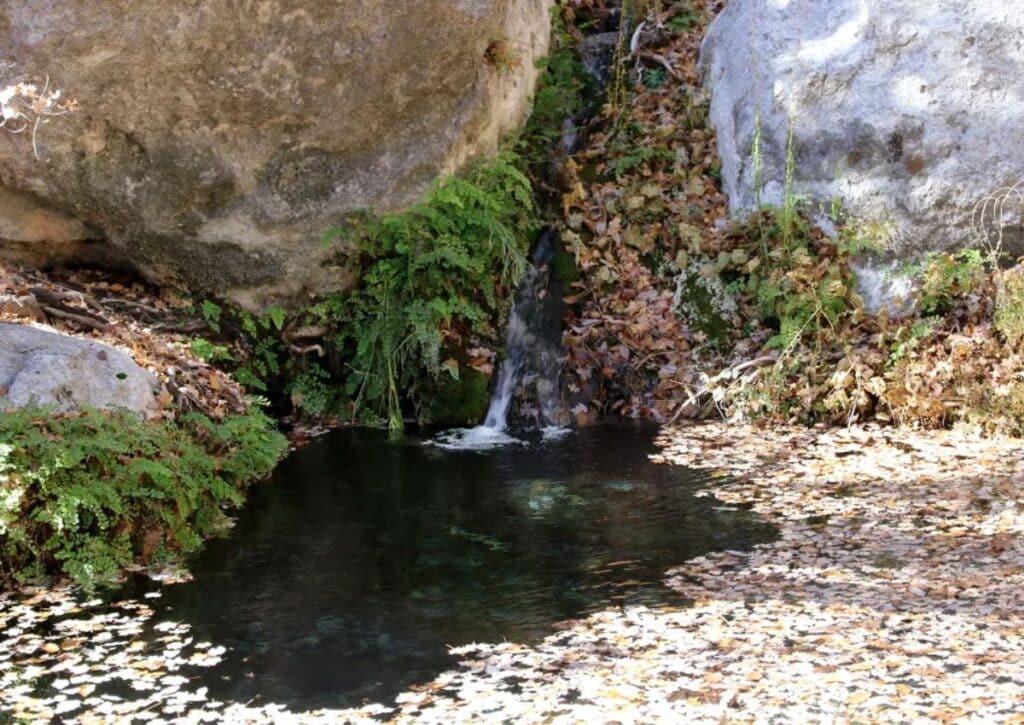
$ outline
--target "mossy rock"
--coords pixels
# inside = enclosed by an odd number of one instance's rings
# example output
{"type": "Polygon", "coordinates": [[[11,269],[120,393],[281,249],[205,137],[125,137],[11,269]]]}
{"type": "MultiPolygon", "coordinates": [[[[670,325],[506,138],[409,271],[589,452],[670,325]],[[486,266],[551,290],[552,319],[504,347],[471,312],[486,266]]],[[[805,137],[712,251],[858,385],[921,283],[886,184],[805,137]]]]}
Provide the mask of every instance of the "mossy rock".
{"type": "Polygon", "coordinates": [[[574,255],[565,248],[563,244],[556,245],[552,263],[552,276],[566,287],[580,280],[581,274],[574,255]]]}
{"type": "Polygon", "coordinates": [[[462,366],[457,380],[446,375],[439,383],[428,405],[428,418],[431,423],[439,425],[475,425],[482,421],[487,411],[489,403],[490,380],[486,375],[470,367],[462,366]]]}
{"type": "Polygon", "coordinates": [[[705,334],[709,341],[718,344],[726,342],[732,325],[722,313],[713,293],[706,285],[700,283],[700,276],[691,276],[680,283],[678,302],[679,312],[683,315],[691,330],[696,330],[705,334]]]}

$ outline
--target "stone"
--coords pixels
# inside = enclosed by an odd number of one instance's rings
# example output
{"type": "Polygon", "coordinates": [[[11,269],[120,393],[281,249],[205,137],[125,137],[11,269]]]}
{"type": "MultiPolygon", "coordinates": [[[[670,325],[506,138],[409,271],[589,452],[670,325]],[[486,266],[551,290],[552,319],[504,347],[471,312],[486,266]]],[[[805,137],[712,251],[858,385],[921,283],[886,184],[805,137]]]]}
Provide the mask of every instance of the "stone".
{"type": "MultiPolygon", "coordinates": [[[[498,149],[499,140],[525,120],[538,71],[534,61],[548,52],[550,0],[231,0],[227,2],[140,0],[70,0],[60,3],[13,0],[0,9],[0,31],[9,82],[45,79],[80,101],[79,112],[51,119],[38,130],[38,160],[28,134],[0,134],[0,183],[11,193],[33,200],[67,223],[56,230],[57,237],[79,236],[68,228],[80,223],[83,236],[98,231],[153,280],[225,295],[251,307],[297,299],[307,293],[347,288],[354,279],[345,245],[324,245],[324,234],[359,210],[396,211],[417,200],[436,179],[498,149]],[[499,41],[511,47],[517,62],[498,65],[488,60],[488,49],[499,41]]],[[[6,219],[0,202],[0,231],[26,225],[17,214],[6,219]]]]}
{"type": "Polygon", "coordinates": [[[157,409],[157,380],[153,374],[137,365],[126,353],[104,344],[24,325],[0,323],[0,407],[53,406],[62,412],[87,407],[126,410],[146,416],[157,409]]]}
{"type": "Polygon", "coordinates": [[[613,62],[615,51],[620,39],[619,31],[588,34],[580,44],[580,54],[583,65],[592,78],[602,87],[607,85],[610,81],[609,72],[613,62]]]}
{"type": "Polygon", "coordinates": [[[131,267],[123,254],[105,242],[103,233],[68,215],[45,207],[30,196],[0,186],[0,252],[5,261],[31,267],[44,268],[69,264],[85,264],[120,270],[131,267]]]}
{"type": "MultiPolygon", "coordinates": [[[[758,124],[761,130],[763,203],[778,204],[783,196],[789,130],[792,122],[795,158],[794,191],[823,206],[838,198],[851,219],[883,225],[886,231],[884,262],[913,259],[928,251],[961,248],[978,242],[971,221],[976,205],[998,189],[1024,181],[1024,44],[1024,15],[1010,2],[987,0],[731,0],[711,26],[702,48],[701,66],[712,95],[710,118],[718,136],[724,188],[737,215],[753,208],[758,199],[752,150],[758,124]]],[[[1008,250],[1024,254],[1021,218],[1022,204],[1005,217],[1008,250]]]]}

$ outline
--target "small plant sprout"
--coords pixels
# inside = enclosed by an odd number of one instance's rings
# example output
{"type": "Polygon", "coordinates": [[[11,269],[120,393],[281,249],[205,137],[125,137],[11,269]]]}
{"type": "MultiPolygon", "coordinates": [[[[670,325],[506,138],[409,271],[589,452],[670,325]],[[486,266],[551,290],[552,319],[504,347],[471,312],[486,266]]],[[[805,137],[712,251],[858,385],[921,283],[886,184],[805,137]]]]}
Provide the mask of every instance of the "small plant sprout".
{"type": "Polygon", "coordinates": [[[1007,229],[1020,225],[1024,219],[1024,185],[1018,184],[998,189],[977,203],[972,213],[971,228],[979,246],[986,249],[989,253],[991,262],[996,269],[1004,252],[1004,239],[1007,229]]]}
{"type": "MultiPolygon", "coordinates": [[[[51,88],[48,75],[41,88],[37,84],[21,82],[0,87],[0,128],[12,134],[20,134],[31,131],[33,152],[37,160],[41,158],[38,147],[38,129],[52,117],[65,115],[77,109],[77,103],[74,99],[62,100],[62,91],[51,88]]],[[[11,63],[0,61],[0,75],[5,74],[13,67],[11,63]]]]}
{"type": "Polygon", "coordinates": [[[485,52],[485,59],[500,73],[506,73],[521,69],[523,64],[524,51],[509,40],[503,38],[493,40],[488,46],[485,52]]]}

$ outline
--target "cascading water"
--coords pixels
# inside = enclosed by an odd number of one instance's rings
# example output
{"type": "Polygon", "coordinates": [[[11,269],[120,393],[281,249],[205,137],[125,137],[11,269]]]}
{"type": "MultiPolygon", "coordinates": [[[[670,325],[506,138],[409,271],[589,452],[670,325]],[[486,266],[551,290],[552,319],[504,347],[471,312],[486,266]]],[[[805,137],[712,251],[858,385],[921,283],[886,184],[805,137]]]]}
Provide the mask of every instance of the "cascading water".
{"type": "Polygon", "coordinates": [[[548,229],[542,233],[531,258],[531,264],[519,287],[508,323],[505,342],[506,356],[499,369],[495,386],[484,423],[476,428],[446,431],[433,442],[438,446],[460,448],[484,448],[520,442],[506,433],[510,408],[521,390],[520,417],[534,424],[536,428],[551,431],[565,425],[568,417],[561,400],[559,381],[561,366],[561,285],[551,276],[551,265],[554,254],[554,234],[548,229]]]}
{"type": "MultiPolygon", "coordinates": [[[[561,398],[559,381],[563,357],[561,345],[562,286],[551,274],[555,243],[553,230],[547,228],[542,234],[532,255],[530,267],[519,287],[506,332],[506,358],[500,368],[484,424],[474,428],[450,430],[438,435],[431,443],[442,448],[461,449],[484,449],[523,442],[506,433],[509,413],[513,401],[518,400],[520,417],[533,423],[533,427],[543,431],[546,437],[556,437],[567,430],[569,415],[561,398]]],[[[624,31],[618,24],[629,20],[612,10],[606,32],[597,32],[583,40],[581,55],[585,69],[599,89],[606,85],[616,49],[624,31]]],[[[557,178],[559,161],[571,156],[580,146],[585,123],[599,104],[595,95],[579,113],[564,119],[560,141],[552,150],[551,175],[557,178]]],[[[560,204],[561,196],[547,200],[547,206],[560,204]]]]}
{"type": "Polygon", "coordinates": [[[553,254],[552,233],[546,229],[532,256],[532,263],[520,286],[508,323],[506,335],[506,358],[500,367],[498,378],[483,427],[501,431],[506,428],[509,407],[520,383],[526,384],[536,407],[531,413],[541,427],[558,426],[564,421],[557,386],[561,352],[558,341],[560,334],[560,303],[558,291],[551,289],[550,271],[553,254]]]}

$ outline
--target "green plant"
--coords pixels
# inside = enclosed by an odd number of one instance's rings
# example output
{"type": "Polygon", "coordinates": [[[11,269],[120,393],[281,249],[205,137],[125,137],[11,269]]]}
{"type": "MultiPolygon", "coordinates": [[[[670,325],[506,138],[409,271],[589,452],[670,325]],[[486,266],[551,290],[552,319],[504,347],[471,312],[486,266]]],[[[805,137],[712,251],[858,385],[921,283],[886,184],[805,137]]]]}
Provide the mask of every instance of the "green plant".
{"type": "Polygon", "coordinates": [[[830,273],[820,279],[815,279],[813,273],[805,276],[797,270],[795,274],[788,274],[763,280],[758,288],[758,299],[766,316],[775,316],[779,321],[779,333],[768,341],[766,347],[789,351],[806,333],[812,333],[819,338],[825,332],[836,325],[848,306],[849,282],[836,274],[830,273]]]}
{"type": "Polygon", "coordinates": [[[221,306],[210,300],[203,300],[201,307],[201,312],[210,329],[216,332],[220,332],[220,323],[222,312],[221,306]]]}
{"type": "Polygon", "coordinates": [[[564,120],[581,116],[589,100],[597,93],[595,83],[583,65],[576,40],[567,30],[558,8],[554,8],[552,15],[552,49],[548,56],[537,61],[536,66],[540,71],[537,90],[534,95],[532,112],[514,146],[516,152],[530,169],[543,169],[548,165],[553,145],[561,139],[564,120]]]}
{"type": "Polygon", "coordinates": [[[980,285],[985,275],[985,258],[979,250],[970,249],[954,253],[930,253],[921,264],[908,266],[907,271],[917,280],[917,301],[919,309],[926,314],[943,313],[948,310],[954,301],[971,293],[980,285]]]}
{"type": "Polygon", "coordinates": [[[837,201],[832,201],[832,218],[840,224],[839,235],[837,243],[840,253],[850,256],[882,253],[891,237],[892,231],[890,225],[880,221],[847,221],[842,218],[842,212],[838,210],[837,201]]]}
{"type": "Polygon", "coordinates": [[[671,18],[665,23],[666,27],[675,32],[686,32],[690,30],[701,21],[701,15],[693,10],[685,10],[671,18]]]}
{"type": "Polygon", "coordinates": [[[357,410],[367,403],[387,419],[392,433],[398,435],[403,429],[401,399],[418,388],[424,375],[435,378],[442,373],[456,375],[459,368],[441,365],[440,354],[444,341],[472,331],[492,332],[494,322],[525,270],[527,250],[537,226],[529,180],[519,168],[520,159],[508,151],[470,169],[465,175],[438,182],[422,202],[400,214],[381,217],[366,215],[357,223],[334,233],[350,238],[360,250],[363,258],[359,289],[347,297],[327,299],[310,311],[310,319],[337,329],[337,347],[347,351],[349,372],[346,391],[357,410]]]}
{"type": "Polygon", "coordinates": [[[342,414],[347,406],[347,398],[343,387],[332,379],[330,373],[318,364],[314,363],[292,377],[288,385],[288,391],[293,407],[305,416],[315,419],[342,414]]]}
{"type": "Polygon", "coordinates": [[[196,356],[205,361],[212,364],[224,362],[230,362],[234,360],[229,347],[225,345],[218,345],[203,338],[196,338],[191,341],[190,346],[192,351],[196,356]]]}
{"type": "Polygon", "coordinates": [[[917,348],[924,341],[930,337],[938,326],[944,319],[939,316],[929,316],[912,321],[909,327],[904,326],[897,332],[896,339],[893,344],[890,359],[890,365],[896,364],[917,348]]]}
{"type": "Polygon", "coordinates": [[[671,161],[676,160],[673,152],[665,148],[642,146],[638,146],[633,148],[624,155],[617,158],[610,164],[610,168],[616,178],[619,179],[642,166],[644,163],[659,159],[671,161]]]}
{"type": "Polygon", "coordinates": [[[281,386],[279,379],[288,356],[280,337],[288,315],[282,307],[269,307],[263,315],[254,315],[243,309],[205,299],[201,306],[201,313],[211,330],[224,340],[229,340],[233,345],[222,344],[202,338],[193,338],[190,343],[193,353],[211,364],[220,364],[234,376],[236,380],[252,392],[270,393],[281,386]]]}
{"type": "Polygon", "coordinates": [[[667,75],[664,68],[652,68],[645,71],[643,75],[643,82],[645,87],[652,90],[663,87],[667,79],[667,75]]]}
{"type": "Polygon", "coordinates": [[[234,377],[249,389],[267,393],[271,386],[271,381],[281,373],[282,363],[287,354],[279,335],[284,323],[284,311],[279,308],[272,308],[263,316],[255,316],[243,310],[236,310],[235,314],[241,327],[246,354],[238,366],[233,372],[234,377]]]}
{"type": "Polygon", "coordinates": [[[133,415],[92,410],[62,416],[38,409],[8,411],[0,420],[0,568],[6,577],[24,580],[49,572],[61,572],[87,588],[111,581],[137,555],[148,556],[157,545],[179,557],[198,549],[203,539],[222,530],[227,519],[222,507],[241,503],[244,484],[268,474],[287,448],[287,442],[259,411],[214,422],[200,415],[189,415],[177,422],[148,423],[133,415]]]}

